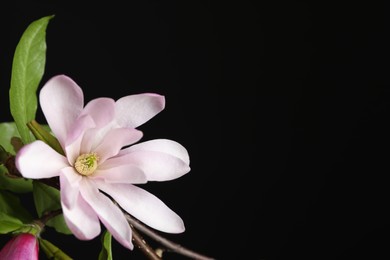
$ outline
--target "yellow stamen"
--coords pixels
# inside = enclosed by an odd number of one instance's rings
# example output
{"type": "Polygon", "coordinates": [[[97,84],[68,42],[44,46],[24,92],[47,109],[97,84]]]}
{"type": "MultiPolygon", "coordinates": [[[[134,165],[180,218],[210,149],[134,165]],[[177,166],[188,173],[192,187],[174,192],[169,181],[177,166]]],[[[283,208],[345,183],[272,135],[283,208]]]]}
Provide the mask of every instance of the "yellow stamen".
{"type": "Polygon", "coordinates": [[[74,166],[77,172],[81,174],[81,175],[88,176],[94,173],[98,165],[98,162],[99,158],[96,153],[89,153],[87,154],[83,154],[81,155],[77,158],[75,163],[74,166]]]}

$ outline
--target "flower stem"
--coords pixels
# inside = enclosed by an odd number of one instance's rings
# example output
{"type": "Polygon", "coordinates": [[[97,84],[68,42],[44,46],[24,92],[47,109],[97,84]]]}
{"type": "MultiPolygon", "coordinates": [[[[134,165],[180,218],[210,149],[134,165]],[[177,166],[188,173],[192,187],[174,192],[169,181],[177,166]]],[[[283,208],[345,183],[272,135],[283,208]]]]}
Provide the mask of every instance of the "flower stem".
{"type": "Polygon", "coordinates": [[[215,260],[215,259],[198,253],[184,247],[165,238],[161,236],[147,227],[142,224],[137,220],[128,214],[124,213],[130,225],[137,229],[146,235],[163,245],[168,249],[173,252],[189,257],[193,259],[204,260],[215,260]]]}

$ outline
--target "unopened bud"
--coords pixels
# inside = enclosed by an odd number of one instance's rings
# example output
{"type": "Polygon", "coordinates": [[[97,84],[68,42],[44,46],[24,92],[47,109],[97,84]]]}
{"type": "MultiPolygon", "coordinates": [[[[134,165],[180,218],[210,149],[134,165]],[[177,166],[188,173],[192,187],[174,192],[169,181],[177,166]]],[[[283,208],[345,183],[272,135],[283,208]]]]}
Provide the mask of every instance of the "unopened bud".
{"type": "Polygon", "coordinates": [[[39,252],[39,245],[36,237],[29,233],[21,233],[11,238],[1,250],[0,253],[0,259],[9,260],[38,260],[39,252]]]}

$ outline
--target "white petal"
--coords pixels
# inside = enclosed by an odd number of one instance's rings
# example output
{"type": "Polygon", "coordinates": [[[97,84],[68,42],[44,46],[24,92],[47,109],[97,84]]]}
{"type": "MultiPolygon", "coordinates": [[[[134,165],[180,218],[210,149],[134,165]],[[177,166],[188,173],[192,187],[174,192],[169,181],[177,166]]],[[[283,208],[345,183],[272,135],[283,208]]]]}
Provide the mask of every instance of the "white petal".
{"type": "Polygon", "coordinates": [[[64,216],[65,221],[67,225],[72,232],[78,239],[83,240],[89,240],[93,239],[100,234],[101,229],[99,220],[95,212],[91,207],[91,206],[86,203],[82,196],[77,197],[76,205],[70,209],[66,207],[66,205],[62,202],[62,209],[64,216]]]}
{"type": "Polygon", "coordinates": [[[142,137],[142,132],[138,130],[134,129],[122,128],[111,129],[104,138],[102,143],[94,150],[99,156],[101,163],[105,161],[106,159],[111,157],[117,155],[122,147],[132,144],[137,141],[142,137]]]}
{"type": "Polygon", "coordinates": [[[112,234],[114,238],[126,248],[133,249],[133,245],[131,241],[131,237],[132,235],[130,226],[125,217],[123,213],[110,199],[98,191],[91,181],[92,180],[82,179],[82,188],[80,191],[83,197],[94,210],[103,224],[105,225],[108,231],[112,234]]]}
{"type": "Polygon", "coordinates": [[[42,87],[39,98],[41,107],[47,121],[51,129],[56,137],[64,148],[64,144],[68,130],[72,127],[73,123],[82,111],[84,103],[83,98],[83,93],[80,87],[70,78],[64,75],[60,75],[52,78],[42,87]]]}
{"type": "Polygon", "coordinates": [[[142,170],[132,165],[121,165],[117,167],[114,167],[106,169],[100,169],[104,167],[104,163],[103,165],[99,167],[96,171],[90,178],[103,180],[109,183],[131,183],[135,184],[146,183],[147,181],[146,177],[142,170]]]}
{"type": "Polygon", "coordinates": [[[133,145],[125,150],[121,152],[127,153],[135,151],[150,151],[159,152],[171,155],[178,158],[184,162],[184,163],[189,164],[190,162],[188,151],[187,152],[186,148],[179,143],[175,141],[167,139],[156,139],[152,140],[133,145]]]}
{"type": "Polygon", "coordinates": [[[157,94],[147,93],[143,94],[131,95],[123,97],[116,101],[115,110],[116,108],[116,123],[121,127],[135,128],[143,124],[160,112],[164,109],[165,105],[165,97],[157,94]]]}
{"type": "Polygon", "coordinates": [[[162,201],[152,194],[140,188],[130,184],[109,184],[102,181],[96,181],[98,188],[108,194],[125,210],[130,214],[139,220],[155,229],[165,232],[172,233],[179,233],[184,232],[185,228],[182,219],[165,204],[162,201]]]}
{"type": "Polygon", "coordinates": [[[119,164],[133,164],[143,170],[149,181],[165,181],[178,178],[190,171],[188,151],[181,145],[174,141],[163,139],[159,139],[157,140],[153,140],[137,144],[125,149],[121,150],[120,155],[107,161],[107,165],[112,164],[112,165],[119,164]]]}
{"type": "Polygon", "coordinates": [[[78,156],[81,154],[82,150],[82,145],[85,138],[84,137],[84,133],[89,129],[95,126],[95,124],[92,118],[88,115],[79,118],[75,121],[76,123],[73,128],[69,131],[67,140],[66,141],[65,152],[68,159],[68,162],[72,165],[73,165],[78,156]]]}
{"type": "Polygon", "coordinates": [[[76,204],[77,199],[79,194],[79,183],[82,179],[81,175],[76,173],[73,167],[69,167],[62,169],[60,176],[60,186],[61,200],[64,205],[69,209],[73,208],[76,204]]]}
{"type": "Polygon", "coordinates": [[[69,165],[66,158],[58,153],[45,143],[41,141],[36,141],[22,147],[22,149],[17,153],[15,162],[17,168],[24,177],[34,179],[49,178],[59,176],[61,168],[69,167],[69,165]]]}
{"type": "Polygon", "coordinates": [[[81,115],[88,115],[92,117],[94,122],[95,122],[97,127],[102,127],[106,125],[112,121],[114,119],[115,115],[115,102],[113,99],[109,98],[96,98],[98,99],[94,99],[87,103],[82,112],[81,115]]]}

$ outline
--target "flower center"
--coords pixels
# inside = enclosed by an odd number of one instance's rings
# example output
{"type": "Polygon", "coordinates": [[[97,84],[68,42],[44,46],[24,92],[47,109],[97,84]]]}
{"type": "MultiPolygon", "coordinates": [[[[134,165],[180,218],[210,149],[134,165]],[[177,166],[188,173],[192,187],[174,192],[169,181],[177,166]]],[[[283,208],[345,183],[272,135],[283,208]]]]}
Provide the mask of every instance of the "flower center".
{"type": "Polygon", "coordinates": [[[82,175],[87,176],[91,175],[96,169],[98,165],[97,163],[98,163],[99,158],[96,153],[90,153],[86,154],[83,154],[78,157],[74,165],[76,171],[82,175]]]}

